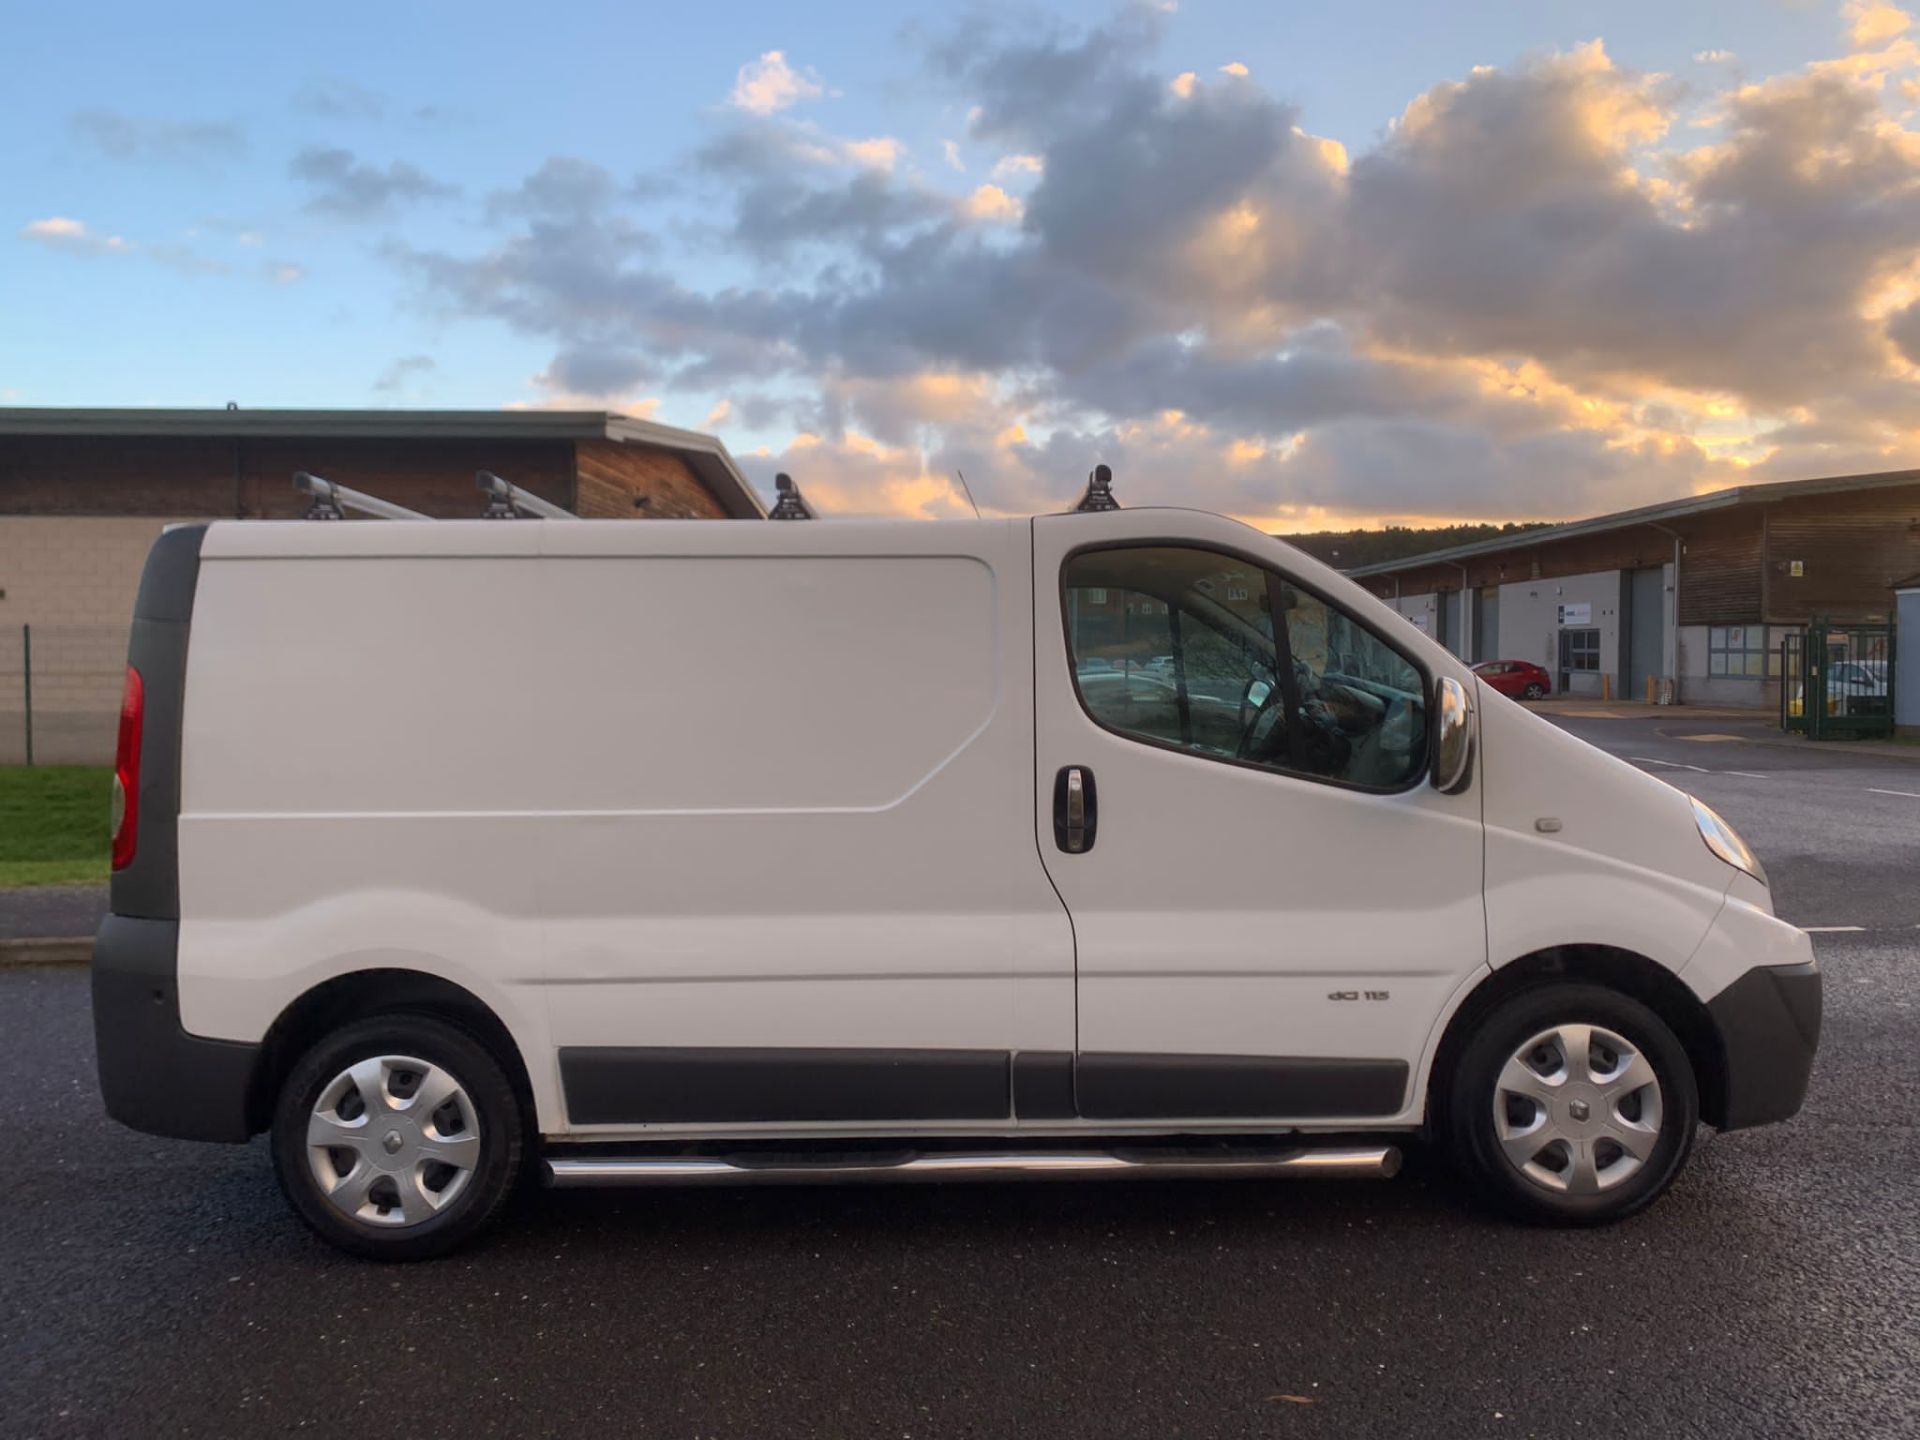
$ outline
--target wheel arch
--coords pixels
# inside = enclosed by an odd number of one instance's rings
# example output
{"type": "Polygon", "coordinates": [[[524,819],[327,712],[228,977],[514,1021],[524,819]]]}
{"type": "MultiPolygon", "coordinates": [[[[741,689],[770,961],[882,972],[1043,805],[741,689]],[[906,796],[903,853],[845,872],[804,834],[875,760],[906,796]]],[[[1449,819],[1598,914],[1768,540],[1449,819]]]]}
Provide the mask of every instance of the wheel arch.
{"type": "Polygon", "coordinates": [[[472,992],[441,976],[399,968],[376,968],[340,974],[308,989],[281,1011],[264,1038],[249,1082],[246,1111],[250,1131],[257,1134],[269,1128],[279,1089],[299,1057],[321,1038],[350,1021],[397,1012],[423,1013],[457,1026],[482,1045],[501,1063],[522,1105],[529,1133],[537,1135],[532,1080],[519,1046],[496,1012],[472,992]]]}
{"type": "Polygon", "coordinates": [[[1578,981],[1602,985],[1645,1004],[1672,1030],[1689,1057],[1699,1095],[1701,1118],[1718,1127],[1725,1119],[1727,1094],[1725,1057],[1719,1034],[1705,1005],[1673,971],[1644,956],[1623,948],[1594,944],[1574,944],[1540,949],[1499,967],[1479,983],[1457,1007],[1444,1032],[1430,1072],[1427,1109],[1429,1125],[1442,1114],[1461,1052],[1478,1025],[1494,1008],[1514,996],[1557,982],[1578,981]]]}

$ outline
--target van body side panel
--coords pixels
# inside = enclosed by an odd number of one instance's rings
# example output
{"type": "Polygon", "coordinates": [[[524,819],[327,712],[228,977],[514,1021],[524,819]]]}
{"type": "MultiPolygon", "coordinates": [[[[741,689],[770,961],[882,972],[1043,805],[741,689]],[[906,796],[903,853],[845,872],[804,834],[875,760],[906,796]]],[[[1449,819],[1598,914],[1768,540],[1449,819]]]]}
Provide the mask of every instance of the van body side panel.
{"type": "Polygon", "coordinates": [[[574,1131],[785,1126],[842,1119],[1010,1120],[1009,1055],[1073,1047],[1071,928],[1034,851],[1029,819],[1033,761],[1028,555],[1022,526],[1004,521],[933,526],[689,527],[644,560],[609,550],[615,527],[551,527],[543,578],[547,636],[538,659],[539,689],[567,695],[567,746],[555,756],[549,815],[538,822],[550,1013],[574,1131]],[[706,1051],[736,1056],[721,1102],[694,1078],[718,1074],[706,1051]],[[957,1093],[948,1086],[955,1051],[975,1056],[957,1093]],[[857,1103],[842,1081],[870,1074],[876,1094],[857,1103]],[[793,1070],[792,1051],[843,1056],[793,1070]]]}
{"type": "Polygon", "coordinates": [[[412,524],[257,524],[212,526],[204,554],[190,660],[184,734],[179,961],[181,1021],[194,1035],[256,1042],[299,995],[336,976],[377,968],[420,971],[462,986],[499,1016],[527,1062],[543,1127],[562,1114],[550,1066],[535,860],[544,753],[556,742],[531,664],[541,645],[533,525],[447,526],[412,524]]]}
{"type": "Polygon", "coordinates": [[[1688,799],[1681,791],[1559,729],[1481,683],[1475,698],[1481,711],[1482,765],[1486,790],[1487,906],[1490,958],[1496,967],[1543,949],[1572,944],[1604,945],[1631,951],[1678,973],[1684,968],[1710,927],[1736,872],[1713,857],[1699,836],[1688,799]]]}

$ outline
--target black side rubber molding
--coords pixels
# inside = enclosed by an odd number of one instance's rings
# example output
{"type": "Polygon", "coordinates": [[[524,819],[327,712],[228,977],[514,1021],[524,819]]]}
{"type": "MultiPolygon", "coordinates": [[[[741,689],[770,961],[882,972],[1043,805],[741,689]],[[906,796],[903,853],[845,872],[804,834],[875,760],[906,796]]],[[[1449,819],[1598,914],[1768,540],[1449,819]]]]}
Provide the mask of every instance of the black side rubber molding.
{"type": "Polygon", "coordinates": [[[1072,1119],[1076,1114],[1074,1094],[1073,1055],[1068,1051],[1017,1052],[1013,1057],[1013,1090],[1015,1115],[1022,1119],[1072,1119]]]}
{"type": "Polygon", "coordinates": [[[1785,1120],[1798,1112],[1805,1098],[1821,1028],[1823,1008],[1822,979],[1817,960],[1800,965],[1751,969],[1709,1002],[1707,1008],[1717,1030],[1724,1058],[1725,1105],[1704,1118],[1721,1130],[1732,1130],[1785,1120]]]}
{"type": "Polygon", "coordinates": [[[986,1050],[649,1047],[561,1047],[559,1058],[569,1120],[577,1124],[728,1123],[811,1121],[1003,1120],[1011,1115],[1010,1055],[986,1050]]]}
{"type": "Polygon", "coordinates": [[[1080,1056],[1076,1068],[1076,1093],[1080,1115],[1099,1119],[1251,1117],[1327,1118],[1388,1116],[1404,1108],[1410,1066],[1404,1061],[1209,1055],[1091,1053],[1080,1056]]]}
{"type": "Polygon", "coordinates": [[[562,1047],[559,1060],[569,1119],[576,1124],[750,1123],[871,1121],[1040,1119],[1207,1119],[1223,1117],[1351,1118],[1393,1115],[1403,1108],[1410,1066],[1401,1061],[1199,1055],[1022,1053],[996,1051],[766,1048],[562,1047]]]}

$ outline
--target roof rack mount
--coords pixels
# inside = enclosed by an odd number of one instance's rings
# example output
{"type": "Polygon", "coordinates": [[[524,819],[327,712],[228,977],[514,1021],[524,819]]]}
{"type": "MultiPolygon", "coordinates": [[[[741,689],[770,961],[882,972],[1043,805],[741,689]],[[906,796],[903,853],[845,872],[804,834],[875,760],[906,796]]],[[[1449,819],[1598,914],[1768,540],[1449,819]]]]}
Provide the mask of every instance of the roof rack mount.
{"type": "Polygon", "coordinates": [[[432,517],[365,493],[332,482],[306,471],[299,471],[293,477],[293,489],[312,498],[305,518],[312,520],[344,520],[346,511],[351,510],[377,518],[403,520],[424,520],[432,517]]]}
{"type": "Polygon", "coordinates": [[[1110,467],[1103,463],[1096,466],[1090,474],[1087,487],[1081,498],[1073,507],[1074,513],[1093,513],[1115,511],[1122,508],[1112,492],[1113,475],[1110,467]]]}
{"type": "Polygon", "coordinates": [[[488,498],[483,511],[483,519],[515,519],[525,517],[552,519],[578,519],[574,513],[517,486],[491,471],[481,470],[476,475],[477,489],[488,498]]]}
{"type": "Polygon", "coordinates": [[[817,518],[816,514],[790,475],[783,472],[776,475],[775,481],[777,501],[767,518],[774,520],[808,520],[817,518]]]}

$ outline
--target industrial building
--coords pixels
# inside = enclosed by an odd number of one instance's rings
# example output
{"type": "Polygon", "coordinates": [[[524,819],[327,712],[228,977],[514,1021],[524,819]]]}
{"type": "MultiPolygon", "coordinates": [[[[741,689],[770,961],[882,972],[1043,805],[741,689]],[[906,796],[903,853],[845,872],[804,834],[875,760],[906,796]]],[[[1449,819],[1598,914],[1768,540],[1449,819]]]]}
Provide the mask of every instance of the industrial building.
{"type": "Polygon", "coordinates": [[[1531,660],[1553,674],[1555,693],[1770,709],[1780,704],[1781,643],[1815,622],[1886,624],[1894,618],[1896,587],[1920,568],[1920,471],[1909,471],[1742,486],[1353,569],[1351,575],[1465,660],[1531,660]]]}

